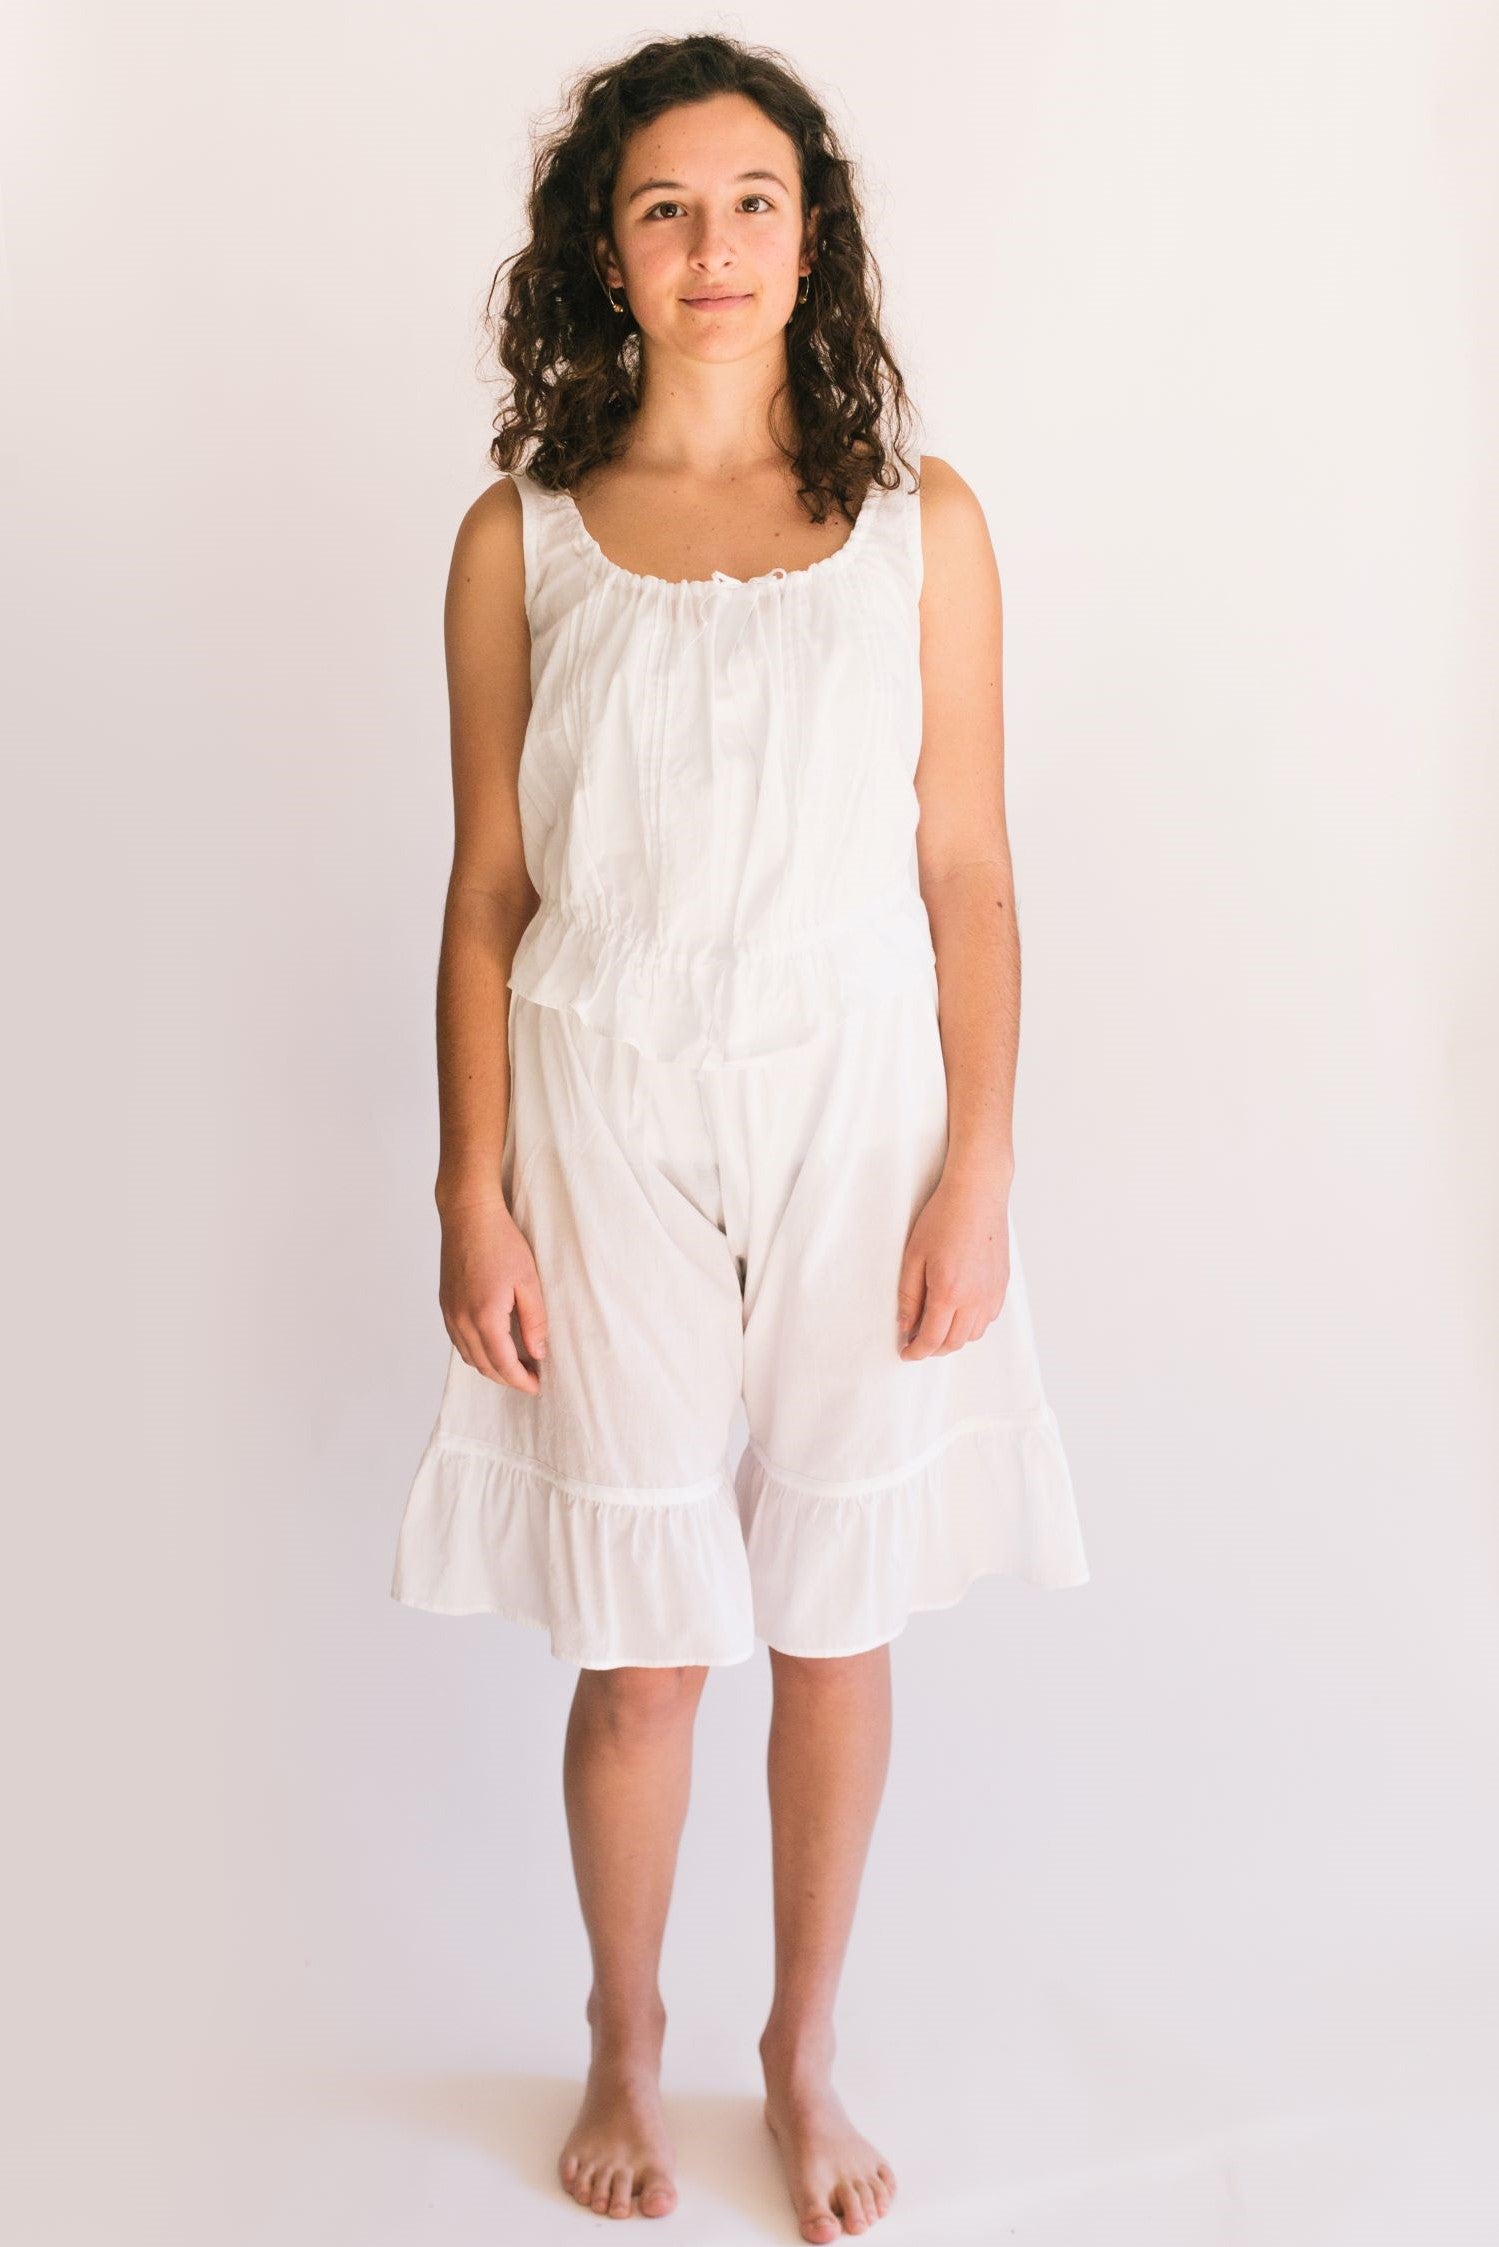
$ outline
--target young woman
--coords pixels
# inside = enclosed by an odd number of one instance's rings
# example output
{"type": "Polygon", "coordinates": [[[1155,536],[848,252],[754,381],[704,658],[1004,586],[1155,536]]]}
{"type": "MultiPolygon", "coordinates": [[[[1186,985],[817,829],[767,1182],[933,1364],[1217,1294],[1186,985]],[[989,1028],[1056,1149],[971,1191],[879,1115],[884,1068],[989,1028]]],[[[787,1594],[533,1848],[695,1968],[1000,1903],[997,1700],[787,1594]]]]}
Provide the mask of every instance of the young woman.
{"type": "Polygon", "coordinates": [[[593,1970],[588,2090],[558,2163],[567,2192],[599,2213],[665,2215],[677,2200],[657,2081],[665,2019],[657,1968],[687,1797],[694,1715],[708,1669],[768,1647],[775,1688],[769,1759],[775,1890],[775,1993],[759,2043],[770,2123],[806,2241],[865,2231],[892,2205],[894,2170],[850,2120],[831,2085],[834,2000],[889,1752],[891,1644],[914,1609],[950,1607],[983,1572],[1076,1586],[1088,1575],[1065,1455],[1042,1386],[1009,1206],[1020,965],[1003,799],[1000,584],[981,508],[957,472],[932,456],[908,485],[896,445],[907,394],[875,321],[875,278],[848,165],[822,107],[776,56],[715,36],[655,41],[577,84],[564,124],[537,156],[529,244],[513,265],[499,343],[511,385],[492,454],[505,473],[460,525],[447,604],[456,838],[439,973],[441,1305],[452,1348],[442,1400],[401,1524],[393,1596],[444,1613],[490,1611],[541,1627],[579,1674],[567,1732],[563,1787],[593,1970]],[[728,1435],[742,1397],[750,1439],[731,1474],[728,1435]]]}

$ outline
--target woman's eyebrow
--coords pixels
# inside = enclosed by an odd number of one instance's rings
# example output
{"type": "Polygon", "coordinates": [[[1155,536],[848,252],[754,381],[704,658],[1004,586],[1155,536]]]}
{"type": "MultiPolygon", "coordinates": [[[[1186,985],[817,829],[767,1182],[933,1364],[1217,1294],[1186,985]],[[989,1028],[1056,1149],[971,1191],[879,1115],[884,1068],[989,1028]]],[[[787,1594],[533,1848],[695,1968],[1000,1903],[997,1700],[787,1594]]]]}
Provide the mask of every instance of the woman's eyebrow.
{"type": "MultiPolygon", "coordinates": [[[[687,183],[669,179],[653,179],[641,183],[632,190],[626,198],[627,205],[643,193],[664,190],[685,190],[687,183]]],[[[773,171],[758,169],[736,174],[736,181],[762,180],[772,182],[785,192],[789,192],[784,183],[773,171]]]]}

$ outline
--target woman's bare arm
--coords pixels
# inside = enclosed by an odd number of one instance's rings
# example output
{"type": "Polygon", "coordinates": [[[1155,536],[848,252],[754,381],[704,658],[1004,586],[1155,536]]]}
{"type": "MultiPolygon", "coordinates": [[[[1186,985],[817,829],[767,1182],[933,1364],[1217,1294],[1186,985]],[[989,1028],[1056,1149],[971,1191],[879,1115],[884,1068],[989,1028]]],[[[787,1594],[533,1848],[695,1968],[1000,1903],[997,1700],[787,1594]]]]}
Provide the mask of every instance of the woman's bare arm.
{"type": "Polygon", "coordinates": [[[1005,805],[1001,586],[985,517],[975,493],[947,462],[926,454],[922,464],[921,512],[924,568],[921,608],[923,735],[916,785],[921,808],[917,837],[919,876],[937,955],[940,1023],[949,1098],[948,1175],[965,1177],[1007,1199],[1013,1175],[1012,1121],[1019,1032],[1021,963],[1005,805]]]}
{"type": "Polygon", "coordinates": [[[547,1343],[547,1318],[542,1285],[531,1247],[505,1201],[502,1162],[509,1109],[509,977],[518,940],[539,902],[524,867],[518,793],[520,759],[530,710],[530,660],[519,493],[507,477],[489,490],[465,513],[455,544],[445,604],[455,838],[438,973],[437,1032],[441,1144],[435,1193],[443,1230],[439,1298],[448,1335],[468,1366],[498,1383],[536,1394],[547,1343]]]}
{"type": "Polygon", "coordinates": [[[446,593],[444,627],[449,700],[455,838],[437,978],[437,1048],[441,1149],[434,1197],[444,1217],[471,1204],[501,1200],[501,1161],[509,1104],[508,980],[516,946],[539,901],[524,868],[516,781],[530,706],[530,646],[525,607],[520,495],[509,478],[502,478],[469,507],[457,534],[446,593]]]}

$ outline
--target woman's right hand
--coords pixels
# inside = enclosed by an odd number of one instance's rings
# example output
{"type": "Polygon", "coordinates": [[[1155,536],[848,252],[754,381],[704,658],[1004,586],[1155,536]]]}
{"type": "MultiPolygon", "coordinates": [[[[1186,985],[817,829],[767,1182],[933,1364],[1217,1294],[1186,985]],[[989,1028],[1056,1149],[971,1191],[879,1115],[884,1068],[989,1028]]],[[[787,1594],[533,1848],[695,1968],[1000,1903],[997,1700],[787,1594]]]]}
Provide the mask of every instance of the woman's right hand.
{"type": "Polygon", "coordinates": [[[530,1393],[539,1392],[539,1373],[522,1361],[511,1335],[512,1310],[519,1318],[523,1347],[534,1362],[546,1356],[547,1322],[537,1269],[530,1246],[499,1194],[443,1209],[440,1303],[449,1337],[464,1362],[487,1378],[530,1393]]]}

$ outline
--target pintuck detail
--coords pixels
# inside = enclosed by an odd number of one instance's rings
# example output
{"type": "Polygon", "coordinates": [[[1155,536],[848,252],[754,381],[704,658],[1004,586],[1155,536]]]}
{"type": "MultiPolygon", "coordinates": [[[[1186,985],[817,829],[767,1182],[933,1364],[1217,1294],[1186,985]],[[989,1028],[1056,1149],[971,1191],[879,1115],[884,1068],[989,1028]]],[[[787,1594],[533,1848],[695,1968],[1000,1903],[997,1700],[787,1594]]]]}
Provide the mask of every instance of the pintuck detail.
{"type": "Polygon", "coordinates": [[[520,810],[528,873],[541,901],[515,952],[509,988],[539,1003],[572,1007],[592,1026],[662,1058],[709,1066],[788,1049],[890,985],[930,974],[935,954],[914,851],[919,805],[913,782],[922,739],[918,600],[922,571],[917,495],[903,486],[870,489],[841,548],[804,570],[674,581],[621,570],[600,552],[570,495],[548,490],[520,471],[534,701],[520,768],[520,810]]]}

